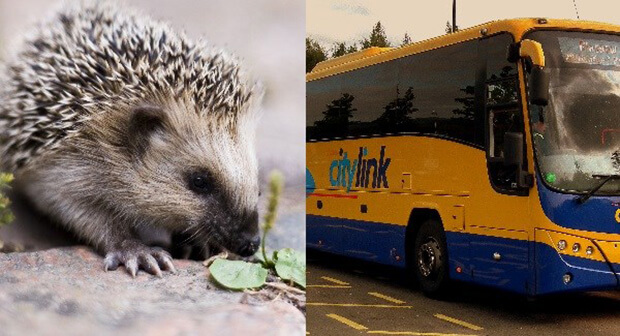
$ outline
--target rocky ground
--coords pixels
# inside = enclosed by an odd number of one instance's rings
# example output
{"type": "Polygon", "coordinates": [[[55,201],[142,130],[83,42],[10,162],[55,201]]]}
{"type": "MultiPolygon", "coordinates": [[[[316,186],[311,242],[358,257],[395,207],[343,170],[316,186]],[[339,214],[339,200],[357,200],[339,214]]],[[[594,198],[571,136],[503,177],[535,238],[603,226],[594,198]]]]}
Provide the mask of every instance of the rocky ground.
{"type": "MultiPolygon", "coordinates": [[[[219,288],[208,276],[207,269],[201,262],[175,259],[176,274],[165,273],[161,279],[142,272],[134,279],[121,267],[117,271],[103,272],[102,257],[73,238],[70,234],[55,226],[46,218],[36,213],[25,199],[12,195],[15,220],[11,225],[0,228],[0,241],[4,242],[0,255],[0,335],[91,335],[133,335],[138,333],[148,335],[244,335],[251,332],[260,335],[303,335],[305,330],[305,295],[292,297],[285,291],[270,289],[255,293],[233,292],[219,288]],[[18,249],[27,251],[6,253],[18,249]]],[[[304,250],[305,234],[302,202],[289,187],[285,192],[278,220],[266,243],[269,249],[292,247],[299,250],[304,250]]]]}
{"type": "Polygon", "coordinates": [[[177,273],[157,278],[141,272],[134,280],[121,269],[113,272],[103,272],[101,258],[86,247],[78,246],[36,252],[0,254],[0,335],[117,335],[121,334],[136,335],[243,335],[252,333],[258,335],[303,335],[305,318],[295,307],[280,300],[246,303],[248,295],[218,289],[207,279],[205,266],[198,262],[176,260],[177,273]]]}

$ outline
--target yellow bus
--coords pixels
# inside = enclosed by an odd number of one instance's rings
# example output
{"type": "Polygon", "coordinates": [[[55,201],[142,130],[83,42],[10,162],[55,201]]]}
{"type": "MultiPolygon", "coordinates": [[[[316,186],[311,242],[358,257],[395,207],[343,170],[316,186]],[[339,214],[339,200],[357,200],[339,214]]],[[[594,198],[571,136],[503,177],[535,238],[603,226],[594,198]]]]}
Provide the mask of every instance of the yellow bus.
{"type": "Polygon", "coordinates": [[[620,268],[620,26],[594,22],[537,18],[496,21],[398,48],[371,48],[318,64],[307,76],[307,248],[405,268],[417,277],[423,291],[430,296],[445,293],[451,281],[474,282],[532,296],[565,291],[619,289],[620,268]]]}

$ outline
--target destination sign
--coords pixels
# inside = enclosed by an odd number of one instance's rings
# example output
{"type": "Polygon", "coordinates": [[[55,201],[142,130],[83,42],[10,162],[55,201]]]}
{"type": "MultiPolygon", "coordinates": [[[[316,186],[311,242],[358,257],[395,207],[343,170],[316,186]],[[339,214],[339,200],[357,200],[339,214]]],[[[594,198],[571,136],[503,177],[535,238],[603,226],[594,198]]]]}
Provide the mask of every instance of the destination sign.
{"type": "Polygon", "coordinates": [[[594,65],[613,66],[620,66],[620,42],[600,40],[575,38],[563,37],[559,37],[559,42],[562,56],[564,61],[570,63],[577,63],[594,65]]]}

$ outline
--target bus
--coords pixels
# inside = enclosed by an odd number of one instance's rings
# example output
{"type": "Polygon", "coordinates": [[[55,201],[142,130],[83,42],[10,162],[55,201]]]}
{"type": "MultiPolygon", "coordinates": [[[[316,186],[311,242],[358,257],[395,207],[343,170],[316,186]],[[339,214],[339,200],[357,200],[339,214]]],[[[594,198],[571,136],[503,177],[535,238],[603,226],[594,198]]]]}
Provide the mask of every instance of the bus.
{"type": "Polygon", "coordinates": [[[430,296],[444,295],[454,281],[470,282],[531,296],[562,292],[619,289],[620,263],[620,26],[596,22],[534,18],[495,21],[398,48],[371,48],[320,63],[307,76],[307,167],[306,172],[307,248],[407,269],[417,279],[423,292],[430,296]]]}

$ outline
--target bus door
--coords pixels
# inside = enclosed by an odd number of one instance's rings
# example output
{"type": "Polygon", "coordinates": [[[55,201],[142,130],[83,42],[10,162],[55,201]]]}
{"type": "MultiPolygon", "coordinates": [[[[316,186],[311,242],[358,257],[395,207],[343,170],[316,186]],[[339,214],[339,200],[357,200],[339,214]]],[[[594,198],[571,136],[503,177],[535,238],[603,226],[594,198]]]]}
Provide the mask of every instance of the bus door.
{"type": "Polygon", "coordinates": [[[524,134],[524,122],[520,99],[517,63],[507,62],[507,48],[514,41],[510,34],[501,34],[480,40],[479,49],[479,68],[477,78],[477,99],[479,111],[484,111],[486,151],[489,187],[480,188],[477,194],[472,196],[472,212],[476,215],[467,222],[467,230],[470,234],[471,268],[474,282],[523,293],[528,292],[529,255],[527,227],[528,209],[528,191],[517,187],[517,177],[514,167],[507,167],[503,161],[505,134],[509,132],[524,134]]]}

